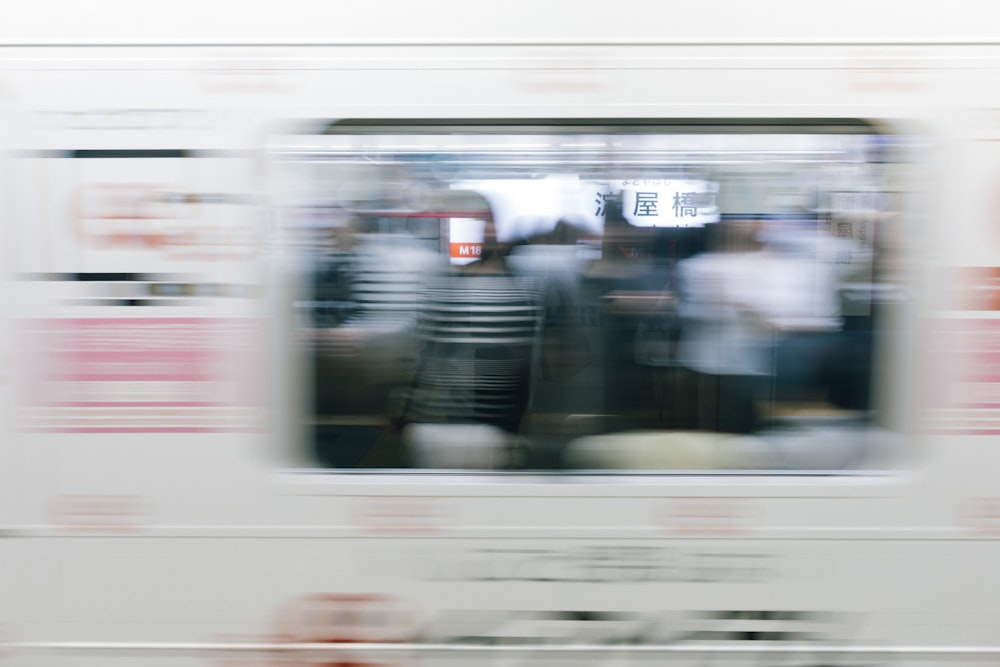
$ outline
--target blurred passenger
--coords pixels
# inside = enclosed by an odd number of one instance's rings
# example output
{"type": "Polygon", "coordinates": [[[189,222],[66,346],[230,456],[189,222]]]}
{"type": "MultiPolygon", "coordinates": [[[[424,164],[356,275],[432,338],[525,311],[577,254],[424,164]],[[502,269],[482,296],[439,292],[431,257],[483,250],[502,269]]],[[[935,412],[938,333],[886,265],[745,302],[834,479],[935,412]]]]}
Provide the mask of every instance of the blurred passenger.
{"type": "Polygon", "coordinates": [[[686,394],[687,416],[683,421],[685,427],[732,433],[748,433],[756,431],[761,421],[756,404],[757,397],[766,386],[766,378],[769,371],[770,328],[766,321],[762,299],[762,260],[755,221],[739,221],[716,222],[707,227],[708,247],[706,251],[678,263],[678,310],[682,326],[678,354],[681,365],[689,371],[690,389],[686,394]]]}
{"type": "Polygon", "coordinates": [[[436,254],[423,248],[411,235],[403,232],[391,234],[377,233],[373,222],[353,217],[335,230],[334,251],[327,259],[314,287],[318,302],[327,310],[334,303],[334,315],[316,318],[321,326],[316,338],[318,351],[326,356],[363,361],[367,380],[372,381],[384,374],[398,375],[400,357],[412,357],[419,291],[422,279],[440,260],[436,254]]]}
{"type": "Polygon", "coordinates": [[[623,215],[621,201],[617,196],[606,201],[601,257],[590,264],[584,274],[581,292],[585,311],[589,314],[586,331],[592,340],[595,359],[587,373],[579,381],[587,391],[575,412],[591,426],[592,431],[611,431],[637,427],[657,412],[651,375],[647,369],[636,363],[635,346],[637,332],[648,314],[658,307],[662,285],[655,276],[651,254],[652,230],[632,227],[623,215]]]}
{"type": "Polygon", "coordinates": [[[342,213],[336,220],[337,224],[329,230],[326,245],[316,259],[309,278],[311,320],[301,333],[312,357],[314,412],[319,415],[354,413],[369,409],[353,403],[367,398],[347,395],[342,388],[347,384],[357,386],[363,382],[362,370],[352,361],[358,349],[356,337],[345,329],[346,322],[358,315],[360,308],[355,288],[357,277],[357,251],[364,228],[364,220],[342,213]]]}
{"type": "Polygon", "coordinates": [[[542,290],[545,309],[541,361],[541,376],[545,381],[560,382],[571,380],[589,363],[590,344],[583,330],[580,285],[584,263],[579,254],[577,243],[580,230],[567,220],[560,220],[551,232],[531,238],[513,248],[507,262],[517,274],[538,279],[542,290]]]}
{"type": "Polygon", "coordinates": [[[313,329],[319,330],[339,326],[351,315],[356,308],[353,291],[353,250],[355,245],[359,222],[355,217],[344,216],[337,219],[337,224],[330,229],[310,271],[309,286],[312,305],[311,314],[313,329]]]}
{"type": "Polygon", "coordinates": [[[407,233],[377,234],[373,221],[352,217],[334,230],[332,251],[323,258],[313,280],[314,308],[316,312],[312,331],[314,411],[317,417],[317,444],[322,458],[335,467],[365,465],[371,447],[392,414],[397,413],[401,392],[409,383],[416,364],[416,320],[420,284],[441,260],[436,254],[423,248],[407,233]]]}
{"type": "Polygon", "coordinates": [[[440,273],[429,282],[420,303],[419,332],[422,348],[412,390],[403,415],[407,440],[411,443],[416,465],[428,467],[506,467],[514,464],[515,442],[529,403],[535,347],[542,320],[542,295],[537,281],[512,275],[506,258],[509,247],[498,242],[491,213],[487,212],[481,253],[477,260],[452,271],[440,273]]]}
{"type": "Polygon", "coordinates": [[[767,263],[764,288],[768,303],[768,317],[777,332],[774,360],[774,398],[779,404],[814,405],[832,405],[832,400],[852,402],[849,397],[843,395],[842,382],[833,378],[843,376],[843,364],[851,363],[853,376],[859,369],[845,354],[857,352],[845,349],[844,312],[841,304],[843,289],[852,272],[871,263],[871,253],[847,234],[835,236],[820,227],[818,221],[807,219],[771,221],[765,237],[767,263]]]}
{"type": "Polygon", "coordinates": [[[566,441],[578,434],[569,416],[578,413],[587,402],[587,393],[592,390],[590,373],[594,360],[593,340],[587,321],[588,313],[581,296],[581,279],[587,260],[581,255],[578,243],[580,229],[567,220],[560,220],[550,232],[532,237],[515,247],[507,260],[516,274],[537,279],[543,295],[544,314],[540,343],[538,371],[533,379],[531,419],[522,427],[531,442],[529,466],[536,468],[559,468],[566,441]]]}

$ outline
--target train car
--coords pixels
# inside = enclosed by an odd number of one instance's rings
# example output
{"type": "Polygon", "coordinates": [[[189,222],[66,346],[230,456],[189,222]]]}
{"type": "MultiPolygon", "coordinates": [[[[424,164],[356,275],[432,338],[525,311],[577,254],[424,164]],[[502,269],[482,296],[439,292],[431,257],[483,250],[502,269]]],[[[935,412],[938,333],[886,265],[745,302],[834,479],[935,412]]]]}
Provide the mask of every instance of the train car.
{"type": "Polygon", "coordinates": [[[658,664],[799,666],[992,665],[1000,658],[1000,505],[997,386],[1000,164],[1000,46],[973,2],[954,2],[946,16],[894,1],[793,8],[774,0],[750,4],[588,6],[555,0],[478,8],[451,1],[322,8],[297,0],[260,9],[189,3],[37,3],[0,25],[0,191],[3,201],[0,499],[0,665],[133,666],[658,664]]]}

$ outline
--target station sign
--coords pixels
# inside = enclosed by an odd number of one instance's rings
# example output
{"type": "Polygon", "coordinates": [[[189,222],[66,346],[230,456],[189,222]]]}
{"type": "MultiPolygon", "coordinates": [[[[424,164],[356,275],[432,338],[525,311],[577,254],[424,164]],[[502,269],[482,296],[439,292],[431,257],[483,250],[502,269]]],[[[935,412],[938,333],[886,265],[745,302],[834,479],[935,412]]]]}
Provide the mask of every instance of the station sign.
{"type": "Polygon", "coordinates": [[[633,225],[643,227],[700,227],[720,220],[716,198],[718,183],[701,180],[635,179],[620,182],[623,213],[627,221],[633,225]]]}

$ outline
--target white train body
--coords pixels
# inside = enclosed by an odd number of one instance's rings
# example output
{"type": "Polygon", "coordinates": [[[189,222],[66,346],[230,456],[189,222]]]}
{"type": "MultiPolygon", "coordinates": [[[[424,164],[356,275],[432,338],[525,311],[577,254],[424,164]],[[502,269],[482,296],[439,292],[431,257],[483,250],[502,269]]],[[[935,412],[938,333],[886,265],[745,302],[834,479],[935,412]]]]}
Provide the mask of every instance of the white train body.
{"type": "Polygon", "coordinates": [[[0,138],[7,154],[2,164],[3,440],[0,457],[0,665],[532,664],[546,660],[592,664],[987,665],[1000,661],[1000,406],[997,371],[1000,161],[1000,42],[981,39],[969,14],[938,23],[923,15],[822,7],[815,21],[804,8],[775,27],[748,5],[678,18],[665,8],[555,7],[567,21],[541,28],[522,4],[474,26],[446,25],[448,14],[379,4],[322,18],[297,5],[269,20],[220,12],[190,25],[173,18],[130,39],[112,12],[137,18],[138,5],[49,20],[44,7],[13,22],[0,49],[0,138]],[[741,128],[759,122],[808,128],[861,120],[906,144],[891,173],[901,224],[894,241],[906,306],[878,344],[877,399],[891,415],[896,447],[882,460],[855,470],[527,471],[329,469],[316,463],[300,424],[303,363],[293,342],[296,295],[288,217],[324,187],[310,170],[309,151],[331,151],[331,135],[301,129],[316,119],[399,122],[550,119],[672,127],[681,119],[741,128]]]}

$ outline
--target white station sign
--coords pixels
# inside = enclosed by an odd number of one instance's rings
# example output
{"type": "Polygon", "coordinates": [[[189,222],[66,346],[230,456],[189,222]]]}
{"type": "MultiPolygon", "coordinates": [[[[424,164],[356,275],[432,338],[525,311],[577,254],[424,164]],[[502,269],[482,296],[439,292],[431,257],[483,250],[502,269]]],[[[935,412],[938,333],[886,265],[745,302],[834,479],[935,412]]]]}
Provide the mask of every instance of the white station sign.
{"type": "Polygon", "coordinates": [[[699,227],[719,220],[719,211],[716,201],[718,183],[700,180],[633,179],[620,182],[624,217],[633,225],[644,227],[699,227]]]}
{"type": "MultiPolygon", "coordinates": [[[[479,192],[490,202],[496,227],[497,241],[507,242],[551,231],[559,221],[566,221],[590,233],[602,233],[608,198],[620,193],[624,217],[630,224],[641,227],[698,227],[720,220],[716,198],[718,183],[702,180],[633,179],[611,182],[584,181],[574,176],[551,176],[543,179],[504,179],[454,182],[452,188],[479,192]]],[[[482,240],[482,221],[457,219],[452,221],[450,236],[452,263],[463,264],[477,259],[482,240]]]]}

